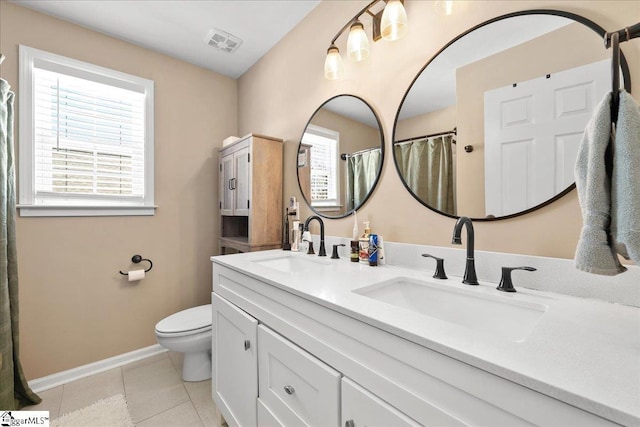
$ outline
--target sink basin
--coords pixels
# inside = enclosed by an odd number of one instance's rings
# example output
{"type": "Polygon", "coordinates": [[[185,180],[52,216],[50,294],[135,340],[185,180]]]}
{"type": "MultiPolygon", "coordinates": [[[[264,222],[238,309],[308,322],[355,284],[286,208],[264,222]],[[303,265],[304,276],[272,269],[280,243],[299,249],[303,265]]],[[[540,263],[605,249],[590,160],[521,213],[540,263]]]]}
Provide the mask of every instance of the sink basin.
{"type": "Polygon", "coordinates": [[[261,266],[287,273],[302,273],[316,271],[323,268],[325,265],[305,258],[288,255],[284,256],[267,258],[251,261],[261,266]]]}
{"type": "Polygon", "coordinates": [[[549,307],[545,305],[532,302],[512,299],[507,297],[482,294],[476,289],[456,289],[415,279],[401,277],[366,287],[353,290],[353,292],[385,303],[461,326],[477,332],[501,337],[516,342],[523,342],[549,307]]]}

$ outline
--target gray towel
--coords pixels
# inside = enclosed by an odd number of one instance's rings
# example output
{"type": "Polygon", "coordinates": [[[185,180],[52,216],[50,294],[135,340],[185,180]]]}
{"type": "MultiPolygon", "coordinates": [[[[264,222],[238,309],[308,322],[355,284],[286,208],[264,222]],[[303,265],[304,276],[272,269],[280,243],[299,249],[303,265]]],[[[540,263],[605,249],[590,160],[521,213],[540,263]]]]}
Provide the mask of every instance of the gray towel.
{"type": "Polygon", "coordinates": [[[587,125],[578,151],[575,168],[576,185],[583,217],[583,225],[575,256],[575,264],[578,269],[592,273],[606,275],[615,275],[623,272],[627,269],[621,265],[618,259],[610,237],[611,180],[607,172],[605,154],[610,141],[611,127],[611,116],[610,107],[612,95],[608,93],[595,109],[593,115],[587,125]]]}
{"type": "Polygon", "coordinates": [[[640,266],[640,110],[632,96],[622,89],[620,93],[619,109],[614,146],[613,169],[611,187],[611,234],[616,252],[640,266]]]}

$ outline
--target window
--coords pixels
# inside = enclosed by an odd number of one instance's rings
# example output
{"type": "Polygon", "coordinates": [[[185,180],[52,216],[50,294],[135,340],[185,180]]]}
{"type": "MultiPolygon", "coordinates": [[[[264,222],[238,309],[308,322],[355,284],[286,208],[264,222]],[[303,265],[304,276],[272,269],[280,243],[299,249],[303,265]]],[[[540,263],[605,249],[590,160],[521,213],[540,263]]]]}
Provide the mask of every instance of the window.
{"type": "Polygon", "coordinates": [[[302,142],[311,146],[310,155],[311,205],[318,207],[335,207],[340,205],[339,182],[339,169],[338,165],[339,153],[339,133],[332,130],[323,128],[313,125],[309,125],[306,130],[303,136],[302,142]]]}
{"type": "Polygon", "coordinates": [[[20,73],[19,206],[21,216],[87,216],[110,215],[154,215],[153,150],[153,85],[152,81],[20,45],[20,73]]]}

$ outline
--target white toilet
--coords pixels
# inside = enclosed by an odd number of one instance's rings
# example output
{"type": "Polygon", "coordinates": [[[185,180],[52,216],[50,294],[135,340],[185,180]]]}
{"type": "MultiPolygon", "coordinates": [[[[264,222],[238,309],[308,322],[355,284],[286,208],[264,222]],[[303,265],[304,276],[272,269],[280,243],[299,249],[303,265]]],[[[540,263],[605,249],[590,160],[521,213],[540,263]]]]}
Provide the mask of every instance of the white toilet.
{"type": "Polygon", "coordinates": [[[159,344],[170,350],[184,353],[182,376],[185,381],[202,381],[211,378],[212,313],[212,305],[208,304],[184,310],[167,317],[156,324],[155,331],[159,344]]]}

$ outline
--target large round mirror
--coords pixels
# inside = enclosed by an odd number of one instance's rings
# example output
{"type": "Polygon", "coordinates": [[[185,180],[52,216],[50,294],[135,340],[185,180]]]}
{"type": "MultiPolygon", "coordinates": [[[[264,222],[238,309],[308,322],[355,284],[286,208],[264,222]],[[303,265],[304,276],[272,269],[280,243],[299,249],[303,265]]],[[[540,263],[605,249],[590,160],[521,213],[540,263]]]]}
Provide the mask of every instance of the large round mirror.
{"type": "MultiPolygon", "coordinates": [[[[408,90],[398,111],[394,128],[393,148],[396,167],[406,187],[415,198],[430,209],[451,217],[467,216],[478,220],[507,218],[522,214],[546,205],[574,188],[574,164],[583,132],[593,110],[606,94],[612,90],[611,53],[605,49],[603,40],[604,30],[592,22],[573,14],[555,11],[541,10],[518,12],[493,19],[470,30],[450,42],[425,65],[408,90]]],[[[621,79],[630,92],[630,80],[626,61],[621,54],[621,79]]]]}
{"type": "Polygon", "coordinates": [[[297,160],[297,172],[300,189],[305,200],[312,210],[322,216],[329,218],[338,218],[346,216],[363,205],[372,192],[379,178],[384,156],[384,138],[379,119],[371,107],[361,98],[351,95],[338,95],[326,101],[314,112],[305,129],[299,145],[297,160]]]}

